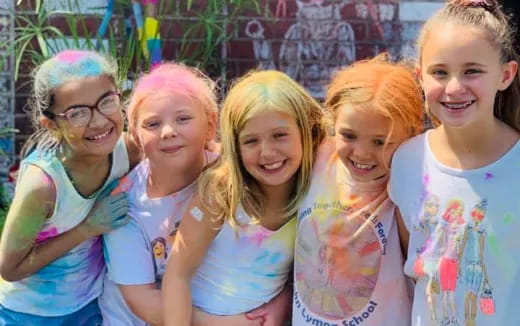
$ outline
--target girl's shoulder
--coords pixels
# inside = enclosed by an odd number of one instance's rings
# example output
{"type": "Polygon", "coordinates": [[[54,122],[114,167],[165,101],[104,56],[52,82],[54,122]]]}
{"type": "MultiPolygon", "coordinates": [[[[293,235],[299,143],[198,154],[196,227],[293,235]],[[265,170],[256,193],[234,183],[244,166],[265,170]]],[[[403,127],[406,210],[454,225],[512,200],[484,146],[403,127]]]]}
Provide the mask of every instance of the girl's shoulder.
{"type": "Polygon", "coordinates": [[[40,166],[27,162],[25,165],[18,178],[15,190],[15,199],[35,201],[46,204],[55,202],[57,194],[54,181],[50,175],[43,170],[40,166]]]}
{"type": "Polygon", "coordinates": [[[401,155],[409,153],[414,151],[421,150],[425,150],[425,147],[429,131],[426,131],[426,132],[419,134],[408,139],[407,139],[401,143],[396,151],[396,153],[402,153],[401,155]]]}

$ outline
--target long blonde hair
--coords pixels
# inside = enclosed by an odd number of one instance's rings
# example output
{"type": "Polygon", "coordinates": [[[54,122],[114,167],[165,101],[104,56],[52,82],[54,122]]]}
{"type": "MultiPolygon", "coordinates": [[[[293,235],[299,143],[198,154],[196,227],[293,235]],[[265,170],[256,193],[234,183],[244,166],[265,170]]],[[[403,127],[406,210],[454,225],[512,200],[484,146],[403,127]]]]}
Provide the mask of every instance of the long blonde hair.
{"type": "Polygon", "coordinates": [[[285,74],[278,71],[258,71],[248,73],[237,81],[230,90],[224,102],[220,117],[222,152],[215,164],[203,173],[199,181],[199,194],[205,205],[214,215],[230,222],[233,227],[238,225],[235,215],[237,207],[241,204],[255,222],[260,222],[264,211],[264,195],[257,183],[246,171],[241,161],[238,140],[239,133],[250,119],[261,112],[271,111],[287,113],[295,118],[301,134],[303,154],[301,165],[296,174],[296,181],[292,194],[283,214],[285,218],[294,215],[302,198],[309,186],[313,163],[318,146],[324,137],[325,133],[322,121],[323,113],[318,103],[298,84],[285,74]]]}

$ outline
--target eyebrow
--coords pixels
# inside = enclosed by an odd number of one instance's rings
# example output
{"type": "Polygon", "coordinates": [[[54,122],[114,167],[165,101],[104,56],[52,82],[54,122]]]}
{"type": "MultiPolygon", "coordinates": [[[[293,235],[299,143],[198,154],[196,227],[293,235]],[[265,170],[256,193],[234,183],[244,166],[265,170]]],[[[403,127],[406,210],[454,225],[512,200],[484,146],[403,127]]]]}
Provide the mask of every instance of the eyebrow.
{"type": "MultiPolygon", "coordinates": [[[[279,126],[268,130],[267,132],[285,131],[289,129],[289,126],[279,126]]],[[[239,137],[237,138],[241,139],[255,136],[258,134],[254,133],[250,133],[246,134],[239,134],[239,137]]]]}
{"type": "Polygon", "coordinates": [[[94,105],[84,104],[78,104],[72,105],[66,108],[63,112],[66,112],[67,110],[79,107],[92,107],[97,106],[97,105],[100,101],[102,99],[109,94],[117,92],[116,90],[111,90],[104,93],[100,96],[99,96],[94,105]]]}
{"type": "MultiPolygon", "coordinates": [[[[467,67],[468,66],[478,66],[483,67],[487,66],[486,64],[474,62],[468,62],[463,64],[463,66],[467,67]]],[[[432,64],[428,66],[428,68],[443,67],[449,66],[447,64],[441,63],[435,63],[437,64],[432,64]]]]}
{"type": "MultiPolygon", "coordinates": [[[[346,132],[350,132],[356,134],[356,132],[354,130],[346,128],[340,128],[339,131],[341,133],[346,132]]],[[[369,137],[380,138],[385,138],[388,136],[386,135],[369,135],[369,137]]]]}

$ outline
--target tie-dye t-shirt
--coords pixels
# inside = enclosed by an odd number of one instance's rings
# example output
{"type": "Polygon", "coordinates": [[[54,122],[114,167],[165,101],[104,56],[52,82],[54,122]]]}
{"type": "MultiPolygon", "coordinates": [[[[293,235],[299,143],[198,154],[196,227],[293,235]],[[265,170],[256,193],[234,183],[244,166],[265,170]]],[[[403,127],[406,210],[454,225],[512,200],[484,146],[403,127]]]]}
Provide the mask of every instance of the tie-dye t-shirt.
{"type": "Polygon", "coordinates": [[[394,206],[387,196],[386,185],[388,178],[364,183],[354,182],[335,151],[334,141],[328,141],[320,146],[314,168],[310,188],[298,212],[298,222],[295,255],[293,308],[293,326],[316,325],[374,325],[408,326],[410,322],[411,305],[407,283],[403,270],[403,262],[394,214],[394,206]]]}
{"type": "MultiPolygon", "coordinates": [[[[120,192],[124,191],[128,194],[129,212],[131,219],[130,223],[108,233],[103,236],[105,255],[108,271],[105,278],[103,295],[98,299],[103,318],[103,326],[117,326],[121,325],[130,326],[147,325],[144,321],[134,315],[127,305],[117,285],[132,285],[155,284],[160,288],[168,256],[182,217],[196,190],[196,183],[192,183],[179,191],[165,197],[150,198],[147,194],[147,183],[150,170],[148,160],[144,160],[122,179],[116,191],[120,192]]],[[[217,154],[210,152],[206,152],[206,163],[216,160],[217,154]]]]}
{"type": "Polygon", "coordinates": [[[237,232],[228,223],[224,223],[210,247],[203,262],[194,275],[191,288],[193,305],[210,314],[223,315],[231,315],[243,313],[258,307],[276,296],[283,288],[288,278],[294,255],[294,242],[296,219],[293,218],[276,231],[269,230],[258,224],[254,224],[244,210],[240,206],[237,212],[237,219],[241,224],[237,232]]]}
{"type": "Polygon", "coordinates": [[[518,306],[520,299],[520,261],[516,250],[520,250],[519,232],[520,228],[520,196],[514,189],[520,185],[520,141],[502,157],[493,163],[478,169],[464,170],[450,168],[438,162],[431,151],[428,141],[428,132],[412,139],[399,148],[393,157],[389,194],[401,211],[405,225],[411,235],[404,272],[417,280],[413,305],[412,322],[413,326],[462,325],[486,326],[491,325],[520,325],[520,314],[518,306]]]}
{"type": "MultiPolygon", "coordinates": [[[[102,284],[105,268],[100,237],[94,237],[82,243],[29,277],[15,282],[6,282],[0,279],[0,304],[13,311],[47,317],[54,316],[63,316],[77,311],[98,297],[102,291],[102,284]]],[[[53,215],[46,220],[36,240],[38,243],[57,236],[76,227],[87,215],[93,206],[100,191],[89,197],[85,197],[78,193],[68,176],[60,160],[52,153],[42,153],[36,150],[22,161],[20,171],[21,175],[29,164],[39,166],[52,180],[56,188],[56,201],[53,215]]],[[[105,185],[127,173],[129,168],[129,162],[124,140],[121,138],[116,145],[111,157],[112,163],[110,173],[105,185]]]]}

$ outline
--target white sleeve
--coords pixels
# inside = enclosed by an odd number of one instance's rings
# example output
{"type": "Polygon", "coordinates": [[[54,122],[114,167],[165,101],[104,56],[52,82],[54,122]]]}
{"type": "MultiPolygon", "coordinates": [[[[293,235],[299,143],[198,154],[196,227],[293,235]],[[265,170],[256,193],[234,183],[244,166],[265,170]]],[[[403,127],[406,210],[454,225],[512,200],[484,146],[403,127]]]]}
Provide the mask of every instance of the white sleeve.
{"type": "Polygon", "coordinates": [[[151,250],[147,241],[147,237],[137,221],[133,217],[128,224],[118,228],[104,235],[103,240],[105,260],[108,270],[108,277],[117,284],[122,285],[135,285],[155,283],[155,269],[151,250]]]}
{"type": "Polygon", "coordinates": [[[394,204],[399,208],[403,221],[407,229],[410,230],[410,223],[406,209],[405,201],[406,199],[406,195],[405,187],[406,183],[406,178],[408,175],[406,172],[407,165],[403,163],[407,160],[404,159],[405,153],[398,148],[394,154],[392,159],[390,171],[390,178],[387,186],[387,190],[389,197],[394,204]]]}

